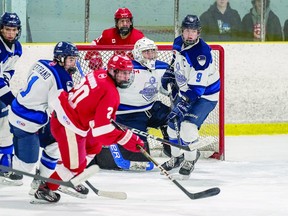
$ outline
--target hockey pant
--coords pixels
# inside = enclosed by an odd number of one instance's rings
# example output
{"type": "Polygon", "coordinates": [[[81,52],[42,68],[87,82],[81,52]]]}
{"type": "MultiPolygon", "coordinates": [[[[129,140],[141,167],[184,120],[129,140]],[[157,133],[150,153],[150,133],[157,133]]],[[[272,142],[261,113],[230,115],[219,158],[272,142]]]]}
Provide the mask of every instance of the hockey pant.
{"type": "MultiPolygon", "coordinates": [[[[101,151],[102,146],[94,142],[91,133],[88,133],[87,137],[83,137],[79,135],[64,127],[58,120],[55,116],[51,116],[51,130],[52,134],[58,143],[62,162],[56,169],[54,173],[51,176],[51,178],[67,181],[84,170],[89,162],[93,159],[95,155],[101,151]]],[[[53,184],[48,184],[50,189],[55,190],[60,186],[53,184]]]]}
{"type": "MultiPolygon", "coordinates": [[[[209,113],[213,111],[217,104],[217,101],[210,101],[206,99],[201,98],[197,100],[189,110],[189,111],[183,119],[177,121],[177,125],[179,129],[180,141],[182,143],[178,143],[177,130],[176,132],[174,119],[168,122],[168,129],[167,131],[169,136],[169,140],[174,143],[180,145],[189,145],[198,140],[199,136],[198,130],[199,131],[203,123],[206,119],[208,117],[209,113]]],[[[171,148],[171,152],[172,156],[177,157],[181,155],[184,152],[184,158],[190,161],[196,159],[196,151],[189,152],[180,150],[179,148],[171,148]]]]}
{"type": "Polygon", "coordinates": [[[21,129],[10,124],[11,131],[13,134],[13,139],[15,155],[13,158],[13,168],[21,170],[32,173],[34,172],[38,162],[40,153],[40,147],[43,148],[42,155],[41,155],[39,168],[41,175],[45,177],[49,177],[54,170],[56,166],[59,156],[58,144],[55,141],[51,134],[50,129],[49,123],[39,130],[34,133],[27,132],[21,129]]]}

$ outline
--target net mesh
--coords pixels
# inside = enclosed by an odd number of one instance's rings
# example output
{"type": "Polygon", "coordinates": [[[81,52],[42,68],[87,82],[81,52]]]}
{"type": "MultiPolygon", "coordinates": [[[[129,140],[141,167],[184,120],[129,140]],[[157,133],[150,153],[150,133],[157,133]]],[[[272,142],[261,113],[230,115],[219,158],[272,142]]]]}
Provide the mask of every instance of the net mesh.
{"type": "MultiPolygon", "coordinates": [[[[215,109],[211,112],[199,131],[200,135],[199,141],[209,144],[205,147],[200,149],[202,153],[201,155],[205,157],[213,157],[219,159],[224,159],[224,138],[223,125],[224,118],[223,107],[224,103],[222,95],[223,95],[223,90],[221,89],[219,102],[215,109]]],[[[82,45],[77,45],[80,52],[79,64],[80,73],[84,75],[100,67],[105,68],[109,59],[116,53],[126,53],[129,57],[134,46],[104,46],[82,45]]],[[[224,55],[220,46],[212,46],[213,61],[216,69],[220,74],[221,84],[223,89],[224,77],[223,74],[223,61],[224,55]]],[[[158,60],[170,63],[172,58],[172,45],[158,45],[158,60]]],[[[159,156],[163,155],[162,151],[163,147],[161,143],[152,139],[148,139],[148,141],[152,154],[159,156]]],[[[163,104],[170,106],[170,101],[169,97],[159,93],[158,98],[163,104]]],[[[162,137],[161,131],[156,129],[150,129],[149,132],[156,136],[162,137]]],[[[79,83],[81,78],[79,73],[75,73],[73,77],[75,84],[79,83]]]]}

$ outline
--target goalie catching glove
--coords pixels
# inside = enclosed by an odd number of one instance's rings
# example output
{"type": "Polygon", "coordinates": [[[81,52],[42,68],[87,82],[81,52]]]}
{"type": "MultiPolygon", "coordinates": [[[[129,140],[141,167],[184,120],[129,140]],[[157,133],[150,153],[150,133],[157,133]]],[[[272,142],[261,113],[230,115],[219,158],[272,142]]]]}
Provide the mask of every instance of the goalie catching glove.
{"type": "Polygon", "coordinates": [[[136,146],[139,145],[144,148],[144,143],[140,138],[140,137],[135,134],[130,130],[126,130],[125,134],[118,142],[118,144],[122,145],[123,147],[129,151],[136,152],[140,152],[140,149],[136,146]]]}

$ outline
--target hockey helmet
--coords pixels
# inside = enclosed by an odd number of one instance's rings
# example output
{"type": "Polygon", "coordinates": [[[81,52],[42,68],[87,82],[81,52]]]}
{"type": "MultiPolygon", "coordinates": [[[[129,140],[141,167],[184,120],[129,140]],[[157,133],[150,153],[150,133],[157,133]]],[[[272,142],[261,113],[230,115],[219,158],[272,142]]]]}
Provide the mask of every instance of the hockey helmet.
{"type": "Polygon", "coordinates": [[[198,39],[200,35],[202,29],[201,27],[201,23],[199,17],[195,15],[187,15],[183,20],[181,26],[182,35],[183,41],[186,45],[193,45],[198,39]],[[194,29],[198,31],[198,35],[199,35],[196,40],[184,40],[183,35],[183,34],[184,29],[194,29]]]}
{"type": "Polygon", "coordinates": [[[87,52],[84,58],[84,60],[89,61],[88,67],[92,70],[96,70],[102,68],[103,66],[102,56],[101,55],[99,51],[90,51],[88,52],[87,52]]]}
{"type": "Polygon", "coordinates": [[[113,80],[115,81],[117,87],[118,86],[120,88],[128,88],[131,84],[133,81],[132,77],[131,76],[133,72],[133,66],[132,61],[129,57],[122,55],[113,55],[109,60],[107,66],[108,71],[113,80]],[[117,75],[119,72],[120,71],[126,71],[130,72],[130,77],[128,81],[124,80],[118,81],[117,79],[117,75]],[[110,72],[113,71],[113,73],[110,72]]]}
{"type": "Polygon", "coordinates": [[[118,30],[118,31],[121,36],[125,36],[129,34],[133,28],[133,16],[131,12],[128,8],[118,8],[114,14],[115,26],[118,30]],[[125,18],[130,19],[131,23],[132,24],[128,27],[124,26],[120,28],[118,27],[118,23],[119,19],[123,19],[125,18]]]}
{"type": "Polygon", "coordinates": [[[20,38],[21,34],[21,23],[20,19],[16,13],[12,13],[6,12],[1,16],[0,23],[1,28],[2,30],[4,26],[13,27],[17,27],[18,31],[18,32],[13,42],[17,41],[20,38]]]}
{"type": "Polygon", "coordinates": [[[131,11],[127,8],[118,8],[115,13],[114,15],[114,19],[118,19],[116,20],[123,18],[128,18],[132,20],[133,18],[131,11]]]}
{"type": "Polygon", "coordinates": [[[140,39],[135,43],[134,48],[132,51],[134,59],[142,65],[150,69],[155,69],[155,64],[157,57],[157,51],[158,49],[155,43],[151,40],[145,37],[141,38],[143,39],[140,39]],[[146,58],[143,56],[143,52],[149,50],[149,52],[153,52],[153,55],[151,55],[151,58],[146,58]]]}
{"type": "MultiPolygon", "coordinates": [[[[65,66],[65,59],[69,56],[73,56],[77,57],[79,56],[79,52],[78,49],[73,43],[65,41],[62,41],[57,43],[54,49],[54,61],[58,62],[61,66],[65,66]]],[[[76,67],[71,67],[67,70],[69,74],[72,74],[76,72],[76,67]]]]}

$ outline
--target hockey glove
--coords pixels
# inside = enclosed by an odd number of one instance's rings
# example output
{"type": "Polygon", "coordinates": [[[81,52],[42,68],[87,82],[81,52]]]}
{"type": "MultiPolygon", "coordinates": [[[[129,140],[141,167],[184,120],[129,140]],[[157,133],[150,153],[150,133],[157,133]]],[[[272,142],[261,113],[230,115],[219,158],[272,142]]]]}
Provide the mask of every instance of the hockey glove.
{"type": "Polygon", "coordinates": [[[180,101],[173,109],[168,116],[169,121],[171,121],[175,119],[177,116],[178,120],[182,121],[184,117],[184,116],[188,111],[190,107],[190,104],[184,101],[180,101]]]}
{"type": "Polygon", "coordinates": [[[118,141],[118,144],[122,145],[123,147],[129,151],[136,152],[140,152],[140,149],[136,146],[139,145],[144,148],[144,142],[135,134],[130,130],[127,130],[125,133],[125,134],[122,139],[118,141]]]}
{"type": "Polygon", "coordinates": [[[167,92],[168,88],[168,84],[171,83],[173,85],[175,85],[175,75],[173,69],[170,68],[166,70],[161,79],[162,86],[167,92]]]}

